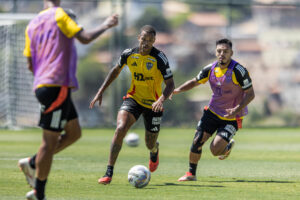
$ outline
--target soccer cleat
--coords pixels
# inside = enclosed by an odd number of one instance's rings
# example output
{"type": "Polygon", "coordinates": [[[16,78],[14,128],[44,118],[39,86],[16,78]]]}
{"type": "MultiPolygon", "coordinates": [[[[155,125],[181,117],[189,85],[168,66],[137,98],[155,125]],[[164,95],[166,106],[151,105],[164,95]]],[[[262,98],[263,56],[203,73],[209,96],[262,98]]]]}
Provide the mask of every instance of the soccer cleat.
{"type": "Polygon", "coordinates": [[[112,182],[112,177],[106,176],[103,177],[99,179],[98,178],[98,183],[101,184],[105,185],[110,184],[111,180],[112,182]]]}
{"type": "Polygon", "coordinates": [[[197,180],[195,175],[191,175],[193,174],[190,172],[186,172],[186,174],[178,179],[178,181],[196,181],[197,180]]]}
{"type": "Polygon", "coordinates": [[[157,168],[159,164],[159,150],[158,146],[159,148],[159,144],[158,142],[156,143],[157,147],[157,153],[154,153],[150,152],[149,168],[150,172],[154,172],[157,168]],[[151,157],[156,157],[156,162],[153,162],[151,159],[151,157]]]}
{"type": "MultiPolygon", "coordinates": [[[[26,199],[29,200],[38,200],[38,199],[35,194],[35,192],[36,191],[33,190],[29,191],[26,195],[26,199]]],[[[46,200],[46,197],[44,197],[43,200],[46,200]]]]}
{"type": "Polygon", "coordinates": [[[31,158],[23,158],[18,161],[18,165],[20,169],[24,174],[29,185],[33,188],[35,188],[35,169],[32,168],[29,163],[30,159],[31,158]]]}
{"type": "Polygon", "coordinates": [[[222,160],[226,159],[230,154],[232,149],[233,148],[235,143],[234,139],[231,139],[226,148],[227,148],[227,150],[224,155],[219,156],[219,159],[222,160]]]}

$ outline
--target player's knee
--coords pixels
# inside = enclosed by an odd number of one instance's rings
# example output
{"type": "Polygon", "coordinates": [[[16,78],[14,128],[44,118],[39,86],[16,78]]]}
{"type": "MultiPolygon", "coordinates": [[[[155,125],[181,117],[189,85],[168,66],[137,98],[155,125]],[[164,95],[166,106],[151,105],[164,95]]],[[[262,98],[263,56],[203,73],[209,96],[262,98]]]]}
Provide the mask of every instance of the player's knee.
{"type": "Polygon", "coordinates": [[[215,156],[218,156],[223,154],[224,153],[224,149],[226,146],[224,148],[224,144],[219,144],[221,143],[214,144],[213,140],[210,146],[211,153],[215,156]]]}
{"type": "Polygon", "coordinates": [[[210,147],[211,153],[215,156],[217,156],[221,155],[222,151],[222,150],[219,149],[212,145],[210,147]]]}
{"type": "Polygon", "coordinates": [[[123,124],[118,124],[116,130],[116,132],[115,133],[119,136],[123,136],[124,137],[127,131],[127,126],[126,128],[125,124],[121,123],[123,124]]]}
{"type": "Polygon", "coordinates": [[[197,154],[201,154],[202,152],[202,147],[204,143],[203,138],[204,133],[203,130],[197,130],[194,137],[192,145],[190,151],[197,154]]]}

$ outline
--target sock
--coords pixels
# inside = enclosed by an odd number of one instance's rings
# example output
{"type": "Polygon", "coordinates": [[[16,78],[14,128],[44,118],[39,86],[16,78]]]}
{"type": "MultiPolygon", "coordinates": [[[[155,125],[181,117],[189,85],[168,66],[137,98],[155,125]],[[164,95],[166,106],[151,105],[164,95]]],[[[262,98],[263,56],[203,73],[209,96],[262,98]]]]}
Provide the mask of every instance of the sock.
{"type": "Polygon", "coordinates": [[[38,199],[39,200],[43,200],[45,196],[45,187],[47,180],[47,179],[43,181],[42,181],[37,178],[36,180],[36,184],[35,188],[36,192],[36,196],[38,199]]]}
{"type": "Polygon", "coordinates": [[[30,158],[29,164],[33,169],[37,168],[35,166],[35,162],[37,154],[36,154],[30,158]]]}
{"type": "Polygon", "coordinates": [[[155,146],[152,150],[151,148],[150,154],[150,158],[152,162],[156,162],[157,161],[158,149],[158,144],[157,142],[155,146]]]}
{"type": "Polygon", "coordinates": [[[155,163],[157,161],[157,157],[158,153],[156,150],[156,153],[154,153],[150,152],[150,157],[151,161],[155,163]]]}
{"type": "Polygon", "coordinates": [[[113,176],[113,172],[114,166],[112,166],[108,165],[107,168],[107,170],[105,176],[112,177],[113,176]]]}
{"type": "Polygon", "coordinates": [[[196,175],[197,164],[189,163],[189,172],[193,174],[192,175],[196,176],[194,175],[196,175]]]}

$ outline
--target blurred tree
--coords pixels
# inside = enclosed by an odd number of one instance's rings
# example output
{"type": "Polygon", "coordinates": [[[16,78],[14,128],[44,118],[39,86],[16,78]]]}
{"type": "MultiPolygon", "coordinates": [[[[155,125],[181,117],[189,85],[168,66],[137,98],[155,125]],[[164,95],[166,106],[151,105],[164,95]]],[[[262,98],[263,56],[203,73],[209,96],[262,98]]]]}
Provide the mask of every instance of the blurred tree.
{"type": "Polygon", "coordinates": [[[157,31],[164,32],[170,32],[171,30],[170,26],[168,22],[160,11],[154,7],[147,7],[142,15],[136,22],[136,28],[139,29],[145,25],[147,25],[145,24],[151,25],[156,28],[157,31]]]}
{"type": "Polygon", "coordinates": [[[248,19],[252,16],[252,10],[251,5],[253,1],[254,0],[229,0],[207,1],[203,1],[203,4],[199,3],[199,0],[190,0],[188,1],[192,4],[191,9],[191,10],[195,12],[219,12],[223,14],[228,19],[233,23],[237,23],[248,19]]]}

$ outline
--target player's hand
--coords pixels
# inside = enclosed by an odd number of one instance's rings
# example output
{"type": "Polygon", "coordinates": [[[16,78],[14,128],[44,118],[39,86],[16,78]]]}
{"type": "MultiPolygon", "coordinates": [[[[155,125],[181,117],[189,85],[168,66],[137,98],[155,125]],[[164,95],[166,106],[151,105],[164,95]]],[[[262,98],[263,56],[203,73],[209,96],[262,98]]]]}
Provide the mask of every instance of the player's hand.
{"type": "Polygon", "coordinates": [[[152,104],[152,110],[155,112],[162,112],[163,110],[163,103],[159,98],[157,101],[152,104]]]}
{"type": "Polygon", "coordinates": [[[229,119],[236,118],[237,111],[238,105],[237,107],[228,109],[226,109],[227,114],[225,115],[224,116],[224,117],[229,119]]]}
{"type": "Polygon", "coordinates": [[[99,94],[97,93],[93,100],[90,102],[90,104],[89,108],[92,109],[94,105],[98,100],[100,102],[98,103],[100,107],[102,103],[102,95],[100,92],[99,94]]]}
{"type": "Polygon", "coordinates": [[[171,101],[174,94],[178,94],[180,92],[178,90],[174,89],[174,90],[169,97],[169,101],[170,99],[171,101]]]}
{"type": "Polygon", "coordinates": [[[107,28],[110,28],[115,26],[118,25],[118,16],[119,18],[118,14],[114,14],[106,18],[104,22],[103,23],[104,26],[107,26],[107,28]]]}

